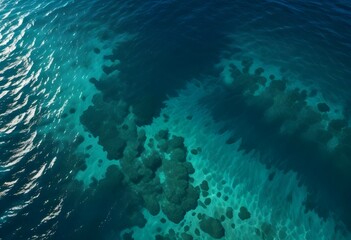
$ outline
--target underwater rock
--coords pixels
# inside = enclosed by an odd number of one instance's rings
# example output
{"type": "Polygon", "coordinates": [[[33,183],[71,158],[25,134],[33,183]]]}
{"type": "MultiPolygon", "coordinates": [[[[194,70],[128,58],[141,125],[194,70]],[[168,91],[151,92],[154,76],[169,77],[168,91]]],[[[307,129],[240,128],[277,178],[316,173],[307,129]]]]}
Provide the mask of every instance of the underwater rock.
{"type": "Polygon", "coordinates": [[[260,76],[264,71],[265,70],[261,67],[260,67],[256,69],[254,73],[255,75],[260,76]]]}
{"type": "Polygon", "coordinates": [[[184,162],[186,161],[186,153],[184,149],[180,148],[177,148],[171,151],[171,158],[173,161],[184,162]]]}
{"type": "Polygon", "coordinates": [[[182,233],[181,236],[182,240],[193,240],[193,236],[187,233],[182,233]]]}
{"type": "Polygon", "coordinates": [[[265,86],[265,85],[267,81],[267,79],[265,77],[261,76],[257,77],[256,78],[256,82],[261,85],[264,86],[265,86]]]}
{"type": "Polygon", "coordinates": [[[118,59],[115,57],[117,56],[115,56],[112,54],[108,55],[104,55],[103,58],[104,60],[108,60],[113,62],[118,59]]]}
{"type": "Polygon", "coordinates": [[[205,180],[204,179],[200,185],[200,188],[204,191],[208,191],[209,190],[209,186],[207,181],[205,180]]]}
{"type": "Polygon", "coordinates": [[[210,198],[206,198],[204,202],[204,204],[208,206],[209,204],[210,206],[211,200],[210,198]]]}
{"type": "MultiPolygon", "coordinates": [[[[140,183],[143,178],[146,177],[142,174],[148,173],[142,170],[145,170],[139,161],[134,161],[136,160],[132,157],[133,158],[127,158],[124,156],[121,160],[121,167],[123,172],[127,178],[127,180],[134,184],[136,184],[140,183]]],[[[151,173],[149,174],[152,174],[152,170],[151,173]]]]}
{"type": "Polygon", "coordinates": [[[328,126],[328,130],[338,132],[342,130],[342,129],[347,127],[347,121],[344,119],[335,119],[331,121],[330,121],[328,126]]]}
{"type": "Polygon", "coordinates": [[[156,216],[160,211],[160,206],[157,200],[156,196],[145,195],[147,196],[143,196],[144,202],[144,204],[145,208],[149,211],[151,215],[156,216]]]}
{"type": "Polygon", "coordinates": [[[177,148],[185,149],[184,140],[184,138],[182,137],[177,136],[173,136],[168,142],[168,151],[171,151],[177,148]]]}
{"type": "Polygon", "coordinates": [[[186,212],[190,210],[194,209],[198,206],[199,192],[200,192],[198,187],[195,187],[191,185],[189,185],[189,186],[186,190],[186,196],[183,200],[182,203],[182,207],[186,212]]]}
{"type": "Polygon", "coordinates": [[[181,204],[184,199],[186,196],[188,186],[188,182],[184,180],[175,180],[171,179],[173,180],[166,180],[166,184],[164,188],[164,193],[166,198],[169,202],[177,204],[181,204]]]}
{"type": "Polygon", "coordinates": [[[93,98],[94,105],[89,107],[86,111],[84,111],[80,118],[81,123],[91,132],[94,137],[98,137],[99,144],[103,146],[104,149],[107,153],[108,159],[121,159],[126,154],[135,157],[139,156],[144,151],[143,144],[146,138],[144,133],[138,133],[134,119],[131,113],[128,112],[128,106],[121,100],[117,102],[113,101],[104,101],[102,94],[96,94],[93,98]]]}
{"type": "Polygon", "coordinates": [[[241,208],[240,206],[240,210],[238,214],[238,215],[241,220],[246,220],[250,218],[251,216],[251,214],[246,207],[242,206],[241,208]]]}
{"type": "Polygon", "coordinates": [[[168,130],[160,130],[155,137],[156,140],[162,140],[160,139],[168,140],[169,134],[168,130]]]}
{"type": "Polygon", "coordinates": [[[193,166],[190,162],[184,162],[183,166],[184,165],[186,167],[188,174],[192,174],[195,173],[195,170],[193,166]]]}
{"type": "Polygon", "coordinates": [[[80,170],[81,171],[83,171],[87,169],[87,165],[85,160],[83,159],[82,159],[78,161],[76,165],[76,168],[80,170]]]}
{"type": "Polygon", "coordinates": [[[159,155],[158,153],[154,152],[149,156],[145,157],[143,160],[144,165],[148,168],[155,172],[156,172],[158,168],[162,165],[162,159],[159,155]]]}
{"type": "MultiPolygon", "coordinates": [[[[124,93],[123,91],[126,87],[124,83],[119,81],[117,77],[116,79],[116,74],[112,74],[110,75],[106,75],[102,76],[99,80],[94,79],[96,78],[91,78],[90,81],[96,88],[97,89],[101,91],[101,94],[96,94],[102,96],[102,98],[105,102],[114,101],[113,103],[118,103],[123,100],[124,102],[124,93]]],[[[129,105],[126,104],[127,108],[129,105]]],[[[92,103],[96,104],[94,101],[92,103]]]]}
{"type": "Polygon", "coordinates": [[[123,153],[127,145],[127,143],[117,135],[118,136],[105,136],[101,139],[103,139],[103,143],[101,140],[101,143],[104,149],[107,153],[107,158],[110,160],[116,159],[117,160],[122,158],[123,157],[123,153]]]}
{"type": "Polygon", "coordinates": [[[198,154],[198,150],[196,149],[192,149],[191,152],[193,155],[197,155],[198,154]]]}
{"type": "Polygon", "coordinates": [[[93,49],[94,53],[98,54],[102,51],[98,48],[96,47],[93,49]]]}
{"type": "Polygon", "coordinates": [[[130,222],[134,225],[140,228],[143,228],[146,224],[147,221],[141,211],[134,211],[136,212],[131,212],[133,213],[128,216],[130,222]]]}
{"type": "Polygon", "coordinates": [[[233,217],[233,208],[232,207],[228,207],[226,210],[226,216],[230,219],[234,218],[233,217]]]}
{"type": "Polygon", "coordinates": [[[250,72],[249,71],[253,63],[253,59],[251,58],[244,58],[241,63],[241,64],[243,67],[243,68],[242,72],[246,74],[250,72]]]}
{"type": "MultiPolygon", "coordinates": [[[[176,240],[180,239],[178,233],[177,235],[173,229],[170,229],[167,234],[163,235],[158,234],[155,236],[155,240],[176,240]]],[[[157,231],[160,232],[163,230],[161,228],[157,228],[157,231]]]]}
{"type": "Polygon", "coordinates": [[[163,195],[165,199],[162,202],[162,209],[168,219],[176,223],[180,222],[183,218],[186,212],[197,207],[198,203],[199,195],[199,188],[195,188],[190,184],[189,173],[189,166],[192,166],[187,162],[180,162],[172,160],[168,160],[163,163],[162,167],[165,176],[165,180],[163,184],[163,195]]]}
{"type": "Polygon", "coordinates": [[[162,206],[161,207],[163,212],[167,217],[169,220],[177,224],[181,222],[183,219],[186,213],[181,207],[182,206],[172,203],[168,202],[164,202],[162,206]]]}
{"type": "Polygon", "coordinates": [[[107,75],[109,75],[115,71],[119,70],[118,69],[118,65],[116,64],[112,64],[114,65],[108,66],[104,65],[102,66],[103,72],[107,75]]]}
{"type": "Polygon", "coordinates": [[[155,172],[154,172],[151,170],[147,168],[142,165],[139,166],[141,166],[138,170],[139,174],[143,176],[142,179],[142,180],[144,183],[148,183],[152,181],[156,176],[155,172]]]}
{"type": "Polygon", "coordinates": [[[160,139],[158,142],[157,146],[160,150],[162,152],[166,152],[168,148],[168,141],[164,139],[160,139]]]}
{"type": "Polygon", "coordinates": [[[219,239],[225,236],[225,231],[223,226],[219,220],[212,217],[205,216],[207,217],[203,218],[200,222],[200,229],[204,232],[208,234],[212,237],[216,239],[219,239]]]}
{"type": "Polygon", "coordinates": [[[89,82],[95,85],[96,83],[97,85],[98,81],[95,77],[93,77],[89,79],[89,82]]]}
{"type": "Polygon", "coordinates": [[[274,179],[276,172],[275,173],[274,171],[270,173],[268,177],[268,180],[271,181],[274,179]]]}
{"type": "Polygon", "coordinates": [[[324,113],[325,112],[329,112],[330,111],[330,107],[325,103],[318,103],[317,106],[319,111],[324,113]]]}
{"type": "Polygon", "coordinates": [[[177,180],[184,180],[188,181],[189,177],[188,176],[188,170],[184,163],[176,161],[170,160],[166,161],[164,161],[163,165],[163,169],[165,173],[166,177],[166,181],[170,179],[177,180]]]}
{"type": "Polygon", "coordinates": [[[291,104],[298,105],[300,109],[306,105],[305,99],[306,100],[307,95],[306,91],[301,91],[297,88],[295,89],[290,91],[286,93],[287,97],[288,102],[289,100],[289,104],[291,104]]]}
{"type": "Polygon", "coordinates": [[[93,98],[94,105],[88,107],[88,109],[84,111],[80,118],[81,123],[92,133],[94,137],[101,135],[110,130],[109,128],[116,128],[116,125],[121,124],[124,120],[128,113],[128,106],[122,102],[107,102],[103,100],[102,94],[96,94],[93,98]]]}
{"type": "Polygon", "coordinates": [[[134,171],[134,169],[130,168],[132,170],[130,170],[128,175],[127,173],[129,181],[135,184],[136,184],[140,183],[143,177],[140,173],[134,171]]]}

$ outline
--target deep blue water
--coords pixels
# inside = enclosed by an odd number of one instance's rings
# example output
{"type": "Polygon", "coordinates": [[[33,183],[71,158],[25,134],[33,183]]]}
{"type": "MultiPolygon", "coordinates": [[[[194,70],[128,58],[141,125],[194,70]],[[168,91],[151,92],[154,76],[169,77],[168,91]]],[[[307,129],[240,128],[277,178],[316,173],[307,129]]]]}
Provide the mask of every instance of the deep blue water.
{"type": "MultiPolygon", "coordinates": [[[[124,154],[117,146],[122,140],[115,138],[116,125],[127,119],[127,109],[131,106],[136,116],[136,124],[141,127],[150,125],[165,106],[164,101],[178,96],[178,91],[193,79],[217,89],[201,100],[202,106],[209,111],[215,122],[223,123],[223,131],[231,132],[231,141],[241,139],[241,149],[245,152],[256,151],[260,154],[259,162],[266,166],[284,172],[291,170],[297,173],[300,184],[306,186],[310,194],[306,204],[306,211],[313,210],[322,218],[330,216],[351,231],[351,188],[350,78],[351,74],[351,4],[347,1],[142,1],[135,0],[52,1],[0,0],[0,239],[120,239],[120,232],[134,226],[142,226],[145,220],[142,216],[144,204],[139,198],[146,198],[136,185],[129,185],[129,175],[123,175],[125,180],[122,185],[118,173],[114,172],[100,180],[90,166],[91,162],[118,163],[118,156],[124,154]],[[326,150],[334,140],[323,141],[320,135],[313,135],[314,129],[308,117],[304,118],[305,124],[284,132],[283,126],[292,126],[302,119],[282,114],[278,120],[266,120],[270,110],[252,100],[254,95],[247,94],[248,86],[225,86],[223,79],[224,61],[240,61],[248,57],[269,72],[277,71],[295,87],[307,91],[310,97],[316,90],[319,102],[328,102],[331,117],[346,122],[342,129],[323,132],[337,137],[336,150],[326,150]],[[101,147],[107,152],[107,157],[100,152],[101,147]],[[92,112],[84,112],[91,106],[92,112]]],[[[284,97],[281,112],[295,112],[284,97]]],[[[331,118],[322,111],[319,121],[324,124],[331,118]]],[[[264,98],[270,100],[276,97],[274,92],[264,98]]],[[[129,143],[137,138],[130,135],[129,143]]],[[[172,234],[159,231],[160,235],[172,234]]],[[[195,235],[193,239],[203,239],[195,235]]],[[[308,103],[317,106],[312,100],[308,103]]],[[[223,239],[232,239],[228,235],[223,239]]]]}

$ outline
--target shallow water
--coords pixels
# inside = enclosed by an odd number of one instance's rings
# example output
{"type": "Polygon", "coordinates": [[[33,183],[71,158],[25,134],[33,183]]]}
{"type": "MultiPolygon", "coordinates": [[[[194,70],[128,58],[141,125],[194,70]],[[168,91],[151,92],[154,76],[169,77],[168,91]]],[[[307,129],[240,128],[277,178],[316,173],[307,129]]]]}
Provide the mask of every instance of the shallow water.
{"type": "Polygon", "coordinates": [[[222,225],[226,240],[231,237],[242,239],[327,239],[350,239],[348,232],[351,226],[350,211],[351,131],[349,119],[351,60],[350,4],[343,1],[294,1],[229,2],[225,1],[96,1],[0,1],[0,239],[120,239],[127,231],[137,239],[151,239],[157,235],[183,240],[192,235],[196,240],[217,238],[204,230],[205,220],[212,217],[219,220],[231,206],[234,212],[234,218],[227,217],[216,225],[220,235],[222,225]],[[162,161],[161,166],[145,167],[155,150],[162,161]],[[241,207],[247,208],[252,216],[244,220],[240,217],[241,207]],[[150,206],[150,198],[156,199],[161,209],[160,213],[150,206]],[[285,88],[271,87],[276,79],[283,79],[285,88]],[[174,136],[184,138],[184,145],[172,145],[174,136]],[[207,191],[199,186],[206,180],[211,188],[207,191]],[[182,203],[172,201],[169,192],[180,198],[182,203]],[[170,137],[160,137],[159,130],[167,130],[170,137]],[[265,71],[254,74],[259,66],[265,71]],[[173,163],[173,157],[183,161],[173,163]],[[174,212],[180,212],[182,216],[174,216],[174,212]]]}

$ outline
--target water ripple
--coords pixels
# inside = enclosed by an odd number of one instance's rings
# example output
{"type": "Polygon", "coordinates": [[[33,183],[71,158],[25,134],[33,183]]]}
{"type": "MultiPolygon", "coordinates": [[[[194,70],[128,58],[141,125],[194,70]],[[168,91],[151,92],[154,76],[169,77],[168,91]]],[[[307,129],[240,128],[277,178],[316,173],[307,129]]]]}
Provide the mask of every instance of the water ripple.
{"type": "MultiPolygon", "coordinates": [[[[60,137],[55,135],[58,122],[63,121],[61,117],[67,108],[71,107],[72,99],[79,99],[81,91],[79,82],[90,77],[78,71],[85,72],[94,64],[89,64],[88,48],[84,49],[85,40],[104,22],[106,29],[100,31],[112,35],[118,28],[150,32],[146,37],[150,38],[153,33],[160,34],[160,30],[154,30],[154,25],[160,25],[175,21],[183,28],[177,32],[171,25],[168,33],[183,34],[194,42],[208,41],[192,35],[192,31],[203,31],[189,24],[199,16],[210,23],[218,23],[223,18],[222,11],[215,10],[221,3],[209,1],[193,11],[194,2],[188,2],[178,6],[173,5],[173,1],[103,1],[51,0],[47,1],[9,0],[0,0],[0,177],[2,183],[0,191],[0,224],[19,214],[26,215],[30,210],[24,209],[38,200],[41,212],[40,226],[58,217],[62,211],[64,200],[61,195],[52,201],[42,192],[47,188],[54,188],[53,183],[46,185],[47,175],[56,171],[55,166],[62,163],[53,139],[60,137]],[[139,15],[143,16],[142,20],[134,18],[139,15]],[[83,59],[84,65],[77,58],[83,59]],[[160,21],[161,14],[165,17],[160,21]]],[[[223,12],[226,11],[233,16],[232,27],[237,30],[235,38],[244,51],[269,52],[267,59],[298,66],[318,66],[318,70],[324,70],[323,77],[331,74],[326,65],[321,62],[314,64],[310,59],[316,59],[317,54],[324,57],[324,63],[329,61],[333,63],[337,72],[340,66],[344,67],[342,74],[349,70],[348,52],[342,50],[351,48],[350,42],[343,32],[350,23],[347,18],[332,14],[325,9],[319,17],[313,9],[319,6],[311,5],[307,12],[303,7],[304,0],[293,6],[287,1],[270,0],[259,3],[254,7],[269,7],[267,11],[236,11],[246,3],[242,2],[233,8],[223,6],[223,12]],[[293,38],[290,31],[295,31],[302,36],[314,36],[323,47],[309,46],[305,38],[293,38]],[[336,59],[329,56],[327,50],[333,48],[338,50],[339,56],[345,57],[336,59]],[[337,46],[333,46],[329,39],[331,35],[339,40],[337,46]],[[277,17],[282,9],[288,9],[288,16],[277,17]],[[292,38],[297,49],[291,48],[292,38]],[[316,21],[307,21],[312,15],[316,21]],[[280,60],[277,56],[284,56],[280,60]]],[[[350,15],[350,8],[342,3],[329,3],[343,15],[350,15]]],[[[64,125],[64,132],[69,131],[71,126],[64,125]]],[[[56,181],[65,182],[65,175],[56,181]]],[[[337,82],[338,76],[334,75],[328,79],[334,78],[337,82]]],[[[215,27],[220,27],[222,22],[215,27]]],[[[45,234],[50,235],[50,231],[45,234]]]]}

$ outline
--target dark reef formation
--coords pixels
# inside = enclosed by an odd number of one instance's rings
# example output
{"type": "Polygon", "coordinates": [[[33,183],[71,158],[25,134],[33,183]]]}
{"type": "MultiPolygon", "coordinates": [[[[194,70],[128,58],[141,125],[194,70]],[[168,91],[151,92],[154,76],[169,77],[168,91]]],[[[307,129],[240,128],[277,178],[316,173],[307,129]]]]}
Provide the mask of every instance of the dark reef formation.
{"type": "Polygon", "coordinates": [[[215,239],[219,239],[225,236],[225,231],[220,221],[217,219],[211,217],[205,216],[200,222],[200,227],[202,231],[203,231],[215,239]]]}
{"type": "MultiPolygon", "coordinates": [[[[154,137],[147,140],[144,132],[137,129],[137,124],[143,121],[144,116],[140,112],[149,110],[143,108],[139,109],[127,104],[122,97],[118,100],[109,98],[110,88],[104,88],[102,83],[95,79],[90,80],[102,92],[93,96],[92,104],[82,115],[80,119],[82,124],[94,137],[98,138],[98,142],[107,153],[108,160],[119,161],[119,166],[108,167],[106,178],[94,184],[98,191],[116,191],[129,192],[135,200],[132,209],[126,209],[125,220],[121,221],[126,223],[125,227],[137,226],[142,227],[146,221],[142,216],[140,209],[144,208],[148,210],[151,215],[157,215],[161,210],[169,220],[175,223],[180,223],[187,212],[197,207],[200,192],[199,188],[192,185],[191,176],[195,171],[191,163],[187,161],[188,150],[184,144],[184,138],[179,136],[171,136],[166,129],[158,132],[154,137]],[[112,186],[104,182],[116,181],[113,186],[114,190],[107,190],[112,186]]],[[[118,93],[122,90],[115,87],[114,91],[118,93]]]]}
{"type": "MultiPolygon", "coordinates": [[[[145,92],[137,97],[130,93],[134,83],[127,86],[122,75],[114,73],[120,70],[116,63],[110,66],[103,66],[103,71],[107,74],[98,80],[94,78],[89,80],[100,92],[93,97],[92,104],[81,116],[80,121],[107,153],[107,159],[119,163],[108,168],[105,179],[93,181],[90,191],[99,199],[98,194],[108,198],[105,192],[116,192],[111,203],[115,208],[115,214],[110,214],[110,220],[122,222],[114,229],[119,232],[136,226],[143,227],[147,221],[141,212],[145,208],[153,217],[162,212],[165,217],[160,220],[160,225],[169,221],[182,226],[185,215],[199,206],[205,209],[212,207],[215,197],[226,201],[230,198],[218,192],[211,196],[209,184],[205,179],[198,187],[193,184],[192,174],[196,171],[188,160],[190,155],[199,155],[201,148],[189,149],[185,146],[183,137],[171,135],[167,129],[160,130],[152,136],[148,136],[138,127],[149,123],[157,113],[163,98],[145,88],[145,92]]],[[[351,139],[351,131],[346,119],[330,119],[327,114],[332,111],[327,103],[321,102],[312,107],[307,104],[307,99],[314,94],[302,89],[289,89],[286,79],[277,79],[272,75],[267,79],[263,76],[264,68],[257,68],[253,74],[249,73],[253,60],[245,59],[242,63],[242,70],[231,64],[231,72],[234,82],[218,95],[209,96],[206,100],[215,98],[215,108],[206,101],[206,105],[211,107],[216,118],[227,120],[242,114],[244,109],[246,119],[254,119],[249,124],[255,124],[257,138],[266,138],[266,141],[258,141],[269,144],[275,141],[288,145],[294,141],[294,151],[302,149],[302,146],[310,149],[300,153],[305,157],[314,157],[308,159],[307,165],[316,164],[315,152],[319,153],[318,157],[323,156],[323,164],[326,169],[333,169],[335,174],[349,168],[348,159],[351,154],[347,144],[351,139]],[[333,148],[326,148],[334,137],[339,143],[333,148]],[[239,108],[228,110],[228,106],[235,106],[239,108]],[[270,133],[265,132],[268,128],[270,133]]],[[[234,219],[244,222],[252,218],[250,210],[245,205],[237,209],[227,207],[220,210],[221,214],[215,216],[199,213],[191,216],[199,218],[193,234],[189,232],[189,226],[184,226],[184,232],[176,232],[172,229],[165,233],[159,229],[155,239],[195,239],[205,235],[217,239],[225,237],[227,226],[222,223],[228,218],[232,223],[231,228],[235,229],[234,219]]],[[[255,233],[264,239],[268,239],[283,233],[278,232],[267,222],[255,233]]],[[[242,147],[250,150],[250,146],[259,149],[267,145],[257,146],[244,139],[242,147]]],[[[116,50],[113,54],[105,57],[114,63],[121,50],[116,50]]],[[[346,182],[351,180],[345,174],[335,179],[335,183],[346,182]]],[[[133,232],[125,232],[123,239],[133,239],[133,232]]],[[[236,142],[237,137],[234,135],[226,141],[227,145],[236,142]]],[[[87,168],[83,160],[79,165],[81,170],[87,168]]],[[[163,119],[166,123],[170,116],[164,115],[163,119]]],[[[186,118],[191,121],[192,116],[186,118]]]]}
{"type": "Polygon", "coordinates": [[[101,94],[99,94],[94,96],[93,101],[93,105],[88,108],[83,114],[80,119],[82,124],[89,130],[94,137],[98,137],[100,146],[101,144],[107,153],[107,157],[110,159],[118,159],[123,156],[123,152],[127,144],[127,139],[124,138],[123,132],[127,131],[128,125],[123,125],[124,119],[128,113],[128,108],[126,104],[122,101],[118,102],[105,102],[101,94]],[[119,107],[115,107],[116,104],[119,107]]]}
{"type": "MultiPolygon", "coordinates": [[[[272,145],[281,147],[268,159],[285,159],[284,163],[267,161],[266,164],[278,166],[287,169],[293,169],[299,172],[310,186],[321,186],[330,190],[327,194],[336,196],[341,201],[346,201],[342,205],[347,206],[346,202],[351,200],[350,188],[351,180],[351,128],[348,123],[349,117],[343,112],[338,112],[325,102],[319,102],[313,99],[318,93],[315,89],[309,90],[290,86],[285,78],[279,79],[272,74],[267,78],[263,76],[264,68],[259,68],[250,72],[254,61],[248,57],[241,61],[241,66],[230,64],[230,71],[233,82],[225,86],[220,90],[205,98],[202,103],[212,110],[215,120],[227,122],[227,129],[232,128],[234,120],[238,130],[229,140],[242,138],[242,148],[248,151],[255,149],[264,153],[270,151],[272,145]],[[256,138],[251,138],[253,133],[256,138]],[[315,105],[311,104],[316,101],[315,105]]],[[[351,220],[347,214],[340,212],[345,217],[351,224],[351,220]]],[[[324,210],[318,209],[320,213],[324,215],[324,210]]]]}
{"type": "Polygon", "coordinates": [[[240,210],[238,214],[238,215],[241,220],[246,220],[250,218],[251,217],[251,213],[249,212],[247,208],[242,206],[241,208],[240,206],[240,210]]]}

